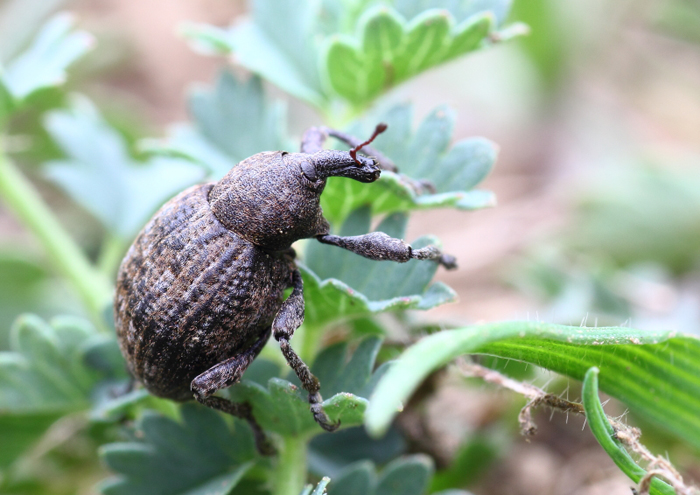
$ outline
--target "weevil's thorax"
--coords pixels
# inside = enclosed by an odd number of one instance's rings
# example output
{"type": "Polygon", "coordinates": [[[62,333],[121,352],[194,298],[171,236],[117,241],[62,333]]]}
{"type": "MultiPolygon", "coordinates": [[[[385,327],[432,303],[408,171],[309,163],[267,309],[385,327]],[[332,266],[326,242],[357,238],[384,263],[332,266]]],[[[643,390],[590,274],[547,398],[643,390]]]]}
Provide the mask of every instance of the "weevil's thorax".
{"type": "Polygon", "coordinates": [[[214,214],[225,227],[261,248],[271,251],[279,251],[289,248],[294,241],[328,232],[328,224],[322,215],[320,204],[320,195],[325,185],[325,180],[313,184],[304,178],[295,159],[298,153],[286,155],[279,151],[259,153],[239,163],[212,188],[209,197],[209,203],[214,214]]]}

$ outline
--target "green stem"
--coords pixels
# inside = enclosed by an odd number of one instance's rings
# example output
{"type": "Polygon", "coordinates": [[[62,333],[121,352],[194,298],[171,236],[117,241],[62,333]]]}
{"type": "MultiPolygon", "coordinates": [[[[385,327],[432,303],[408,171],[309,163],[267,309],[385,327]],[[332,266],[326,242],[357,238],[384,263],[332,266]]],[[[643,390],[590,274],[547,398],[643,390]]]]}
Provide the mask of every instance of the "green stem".
{"type": "Polygon", "coordinates": [[[274,488],[273,495],[299,495],[306,484],[307,474],[307,438],[290,436],[283,438],[284,443],[278,459],[278,463],[272,479],[274,484],[274,488]]]}
{"type": "Polygon", "coordinates": [[[97,261],[97,265],[102,274],[108,277],[114,277],[121,262],[125,254],[126,247],[122,239],[117,236],[108,233],[104,238],[102,247],[97,261]]]}
{"type": "Polygon", "coordinates": [[[0,195],[26,227],[38,238],[55,265],[72,284],[80,296],[98,329],[105,331],[104,311],[110,303],[112,296],[112,291],[107,279],[92,266],[80,248],[68,235],[30,182],[23,176],[0,147],[0,195]]]}

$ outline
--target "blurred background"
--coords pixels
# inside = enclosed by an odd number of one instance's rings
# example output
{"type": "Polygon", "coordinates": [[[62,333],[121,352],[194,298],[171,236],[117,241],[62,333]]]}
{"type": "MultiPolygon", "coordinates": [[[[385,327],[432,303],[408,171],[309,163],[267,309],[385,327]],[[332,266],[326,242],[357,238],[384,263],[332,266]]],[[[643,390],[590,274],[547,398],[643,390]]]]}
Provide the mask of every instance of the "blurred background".
{"type": "MultiPolygon", "coordinates": [[[[571,324],[628,325],[644,329],[673,329],[700,335],[700,36],[700,4],[695,0],[515,0],[511,18],[529,24],[532,34],[439,67],[403,85],[385,97],[385,101],[414,101],[418,120],[438,104],[447,103],[458,112],[455,140],[480,134],[501,147],[496,167],[482,187],[496,192],[498,207],[474,212],[443,211],[417,212],[410,219],[408,240],[429,232],[441,238],[446,250],[459,258],[460,270],[437,276],[458,292],[460,301],[419,316],[423,319],[457,324],[510,319],[528,319],[571,324]]],[[[60,8],[75,12],[81,27],[96,36],[96,47],[72,72],[68,87],[87,94],[132,145],[143,136],[163,136],[167,125],[187,119],[186,93],[193,85],[210,83],[226,61],[195,54],[177,33],[183,21],[226,25],[246,12],[246,2],[235,0],[0,0],[0,60],[5,60],[22,48],[45,18],[60,8]]],[[[628,494],[630,485],[588,434],[547,413],[540,420],[540,433],[531,444],[517,443],[505,460],[484,479],[481,493],[628,494]]],[[[16,315],[29,310],[46,316],[80,310],[77,302],[48,269],[38,246],[0,203],[0,350],[7,349],[7,330],[16,315]]],[[[42,130],[38,116],[29,114],[16,123],[6,145],[81,244],[96,252],[102,236],[98,223],[38,175],[38,164],[61,155],[42,130]]],[[[450,454],[458,447],[449,417],[469,418],[475,429],[485,426],[506,397],[447,385],[439,393],[435,409],[450,412],[428,428],[450,454]]],[[[305,104],[289,99],[289,132],[294,137],[321,120],[305,104]]],[[[676,454],[691,479],[700,480],[700,469],[690,452],[676,454]]],[[[40,104],[47,108],[60,104],[48,93],[40,104]]],[[[288,98],[284,93],[269,87],[275,97],[288,98]]]]}

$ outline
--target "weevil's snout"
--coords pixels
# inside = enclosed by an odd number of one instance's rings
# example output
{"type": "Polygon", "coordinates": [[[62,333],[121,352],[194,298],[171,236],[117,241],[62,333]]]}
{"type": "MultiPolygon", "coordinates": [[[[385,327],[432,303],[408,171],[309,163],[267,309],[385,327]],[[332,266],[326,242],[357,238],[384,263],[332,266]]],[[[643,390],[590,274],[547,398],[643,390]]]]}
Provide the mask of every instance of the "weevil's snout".
{"type": "Polygon", "coordinates": [[[358,173],[357,176],[349,176],[349,177],[364,183],[370,183],[376,181],[380,176],[381,170],[377,164],[373,159],[360,156],[357,158],[356,169],[358,173]]]}
{"type": "Polygon", "coordinates": [[[310,156],[315,164],[315,171],[318,177],[324,179],[328,177],[343,177],[353,179],[365,183],[373,182],[379,178],[381,170],[375,161],[370,158],[360,156],[353,158],[348,151],[326,150],[322,150],[310,156]]]}

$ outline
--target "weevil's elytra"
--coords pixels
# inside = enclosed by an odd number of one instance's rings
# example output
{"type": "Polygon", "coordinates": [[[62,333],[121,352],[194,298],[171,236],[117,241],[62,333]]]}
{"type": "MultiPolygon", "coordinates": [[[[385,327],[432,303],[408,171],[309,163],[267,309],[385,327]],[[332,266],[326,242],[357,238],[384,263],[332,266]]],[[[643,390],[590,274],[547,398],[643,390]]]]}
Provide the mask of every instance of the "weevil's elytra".
{"type": "Polygon", "coordinates": [[[165,204],[138,235],[119,268],[114,306],[117,335],[130,372],[154,395],[180,401],[195,399],[206,405],[247,420],[254,431],[258,448],[265,455],[274,452],[247,404],[235,403],[212,394],[237,382],[272,334],[309,395],[310,410],[318,424],[330,432],[336,429],[321,408],[320,384],[288,343],[304,317],[303,285],[291,244],[299,239],[315,237],[318,241],[347,249],[371,259],[403,262],[413,259],[432,259],[451,269],[456,261],[433,246],[415,250],[402,241],[377,232],[351,237],[329,235],[329,225],[321,213],[320,198],[328,177],[344,177],[367,183],[377,180],[382,168],[395,170],[395,166],[375,150],[365,147],[386,127],[381,124],[367,143],[327,128],[310,128],[304,135],[300,154],[277,151],[259,153],[239,163],[220,181],[189,188],[165,204]],[[329,134],[355,147],[350,152],[321,149],[329,134]],[[379,161],[354,154],[363,147],[379,161]],[[290,287],[294,291],[283,301],[283,291],[290,287]]]}

